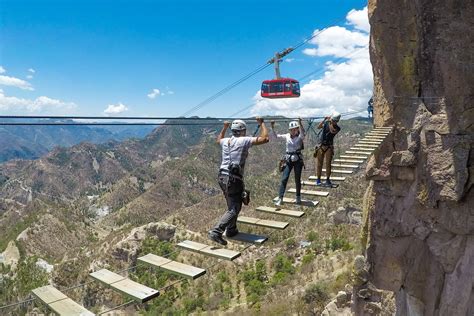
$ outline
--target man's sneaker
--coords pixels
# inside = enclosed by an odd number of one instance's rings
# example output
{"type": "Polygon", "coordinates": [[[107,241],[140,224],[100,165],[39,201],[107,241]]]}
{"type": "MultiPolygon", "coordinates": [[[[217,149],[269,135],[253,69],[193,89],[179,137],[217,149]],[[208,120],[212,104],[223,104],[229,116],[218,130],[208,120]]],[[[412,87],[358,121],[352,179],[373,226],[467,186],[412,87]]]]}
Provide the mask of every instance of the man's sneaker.
{"type": "Polygon", "coordinates": [[[296,196],[296,204],[301,204],[301,196],[296,196]]]}
{"type": "Polygon", "coordinates": [[[322,184],[320,179],[318,179],[317,178],[316,183],[317,186],[321,186],[321,184],[322,184]]]}
{"type": "Polygon", "coordinates": [[[277,198],[274,202],[275,206],[279,207],[280,206],[284,203],[283,202],[282,198],[277,198]]]}
{"type": "Polygon", "coordinates": [[[228,237],[232,237],[236,236],[239,232],[236,228],[235,230],[227,231],[226,229],[225,236],[228,237]]]}
{"type": "Polygon", "coordinates": [[[228,245],[227,244],[227,241],[223,239],[221,235],[213,232],[211,231],[209,231],[208,236],[209,239],[224,246],[228,245]]]}
{"type": "Polygon", "coordinates": [[[332,181],[331,183],[330,179],[328,179],[325,181],[325,185],[328,186],[332,186],[332,181]]]}

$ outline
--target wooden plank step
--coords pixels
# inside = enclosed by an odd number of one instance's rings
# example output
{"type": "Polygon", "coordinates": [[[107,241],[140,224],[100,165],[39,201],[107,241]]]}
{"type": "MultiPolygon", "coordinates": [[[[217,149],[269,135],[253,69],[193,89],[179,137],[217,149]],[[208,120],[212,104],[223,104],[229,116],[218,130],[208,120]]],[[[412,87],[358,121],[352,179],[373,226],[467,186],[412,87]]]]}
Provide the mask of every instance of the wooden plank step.
{"type": "Polygon", "coordinates": [[[344,153],[350,154],[361,155],[359,156],[365,155],[364,159],[365,158],[366,158],[372,154],[368,152],[359,151],[349,150],[344,153]]]}
{"type": "Polygon", "coordinates": [[[370,144],[378,145],[384,142],[382,141],[384,140],[373,140],[361,139],[360,138],[359,143],[370,144]]]}
{"type": "Polygon", "coordinates": [[[264,212],[268,213],[275,214],[292,217],[301,217],[305,215],[305,212],[293,210],[284,209],[272,207],[261,206],[256,208],[256,211],[264,212]]]}
{"type": "Polygon", "coordinates": [[[365,134],[367,136],[374,136],[385,137],[391,133],[372,132],[365,134]]]}
{"type": "Polygon", "coordinates": [[[358,168],[359,166],[360,165],[352,164],[344,164],[338,163],[334,163],[330,165],[333,167],[350,168],[358,168]]]}
{"type": "Polygon", "coordinates": [[[374,148],[358,147],[351,147],[349,150],[357,151],[366,152],[369,154],[373,152],[376,149],[374,148]]]}
{"type": "Polygon", "coordinates": [[[366,151],[371,152],[375,150],[375,148],[371,148],[358,146],[356,144],[356,146],[349,148],[349,150],[353,150],[366,151]]]}
{"type": "Polygon", "coordinates": [[[354,145],[355,147],[359,147],[369,148],[377,148],[380,146],[377,144],[378,145],[374,144],[369,144],[359,143],[354,145]]]}
{"type": "Polygon", "coordinates": [[[374,140],[361,140],[357,143],[359,144],[370,145],[376,145],[378,146],[384,142],[382,140],[378,141],[374,140]]]}
{"type": "Polygon", "coordinates": [[[158,290],[153,289],[124,277],[106,269],[104,269],[91,273],[89,276],[98,281],[106,285],[119,292],[129,296],[135,300],[142,303],[150,300],[156,297],[160,294],[158,290]]]}
{"type": "Polygon", "coordinates": [[[187,250],[214,257],[231,261],[239,257],[242,253],[231,250],[220,248],[188,240],[186,240],[177,244],[177,246],[187,250]]]}
{"type": "MultiPolygon", "coordinates": [[[[348,174],[352,174],[353,172],[353,170],[349,170],[335,169],[331,169],[331,173],[337,173],[348,174]]],[[[326,169],[324,168],[321,170],[324,172],[326,172],[326,169]]]]}
{"type": "MultiPolygon", "coordinates": [[[[301,204],[298,204],[302,206],[314,207],[318,205],[320,203],[317,201],[308,200],[303,198],[301,200],[301,204]]],[[[283,203],[294,204],[296,204],[296,200],[297,199],[284,197],[283,199],[283,203]]],[[[275,201],[278,199],[278,197],[276,197],[272,200],[275,201]]]]}
{"type": "Polygon", "coordinates": [[[353,155],[344,155],[344,154],[339,156],[340,158],[349,159],[365,159],[363,160],[367,159],[367,156],[353,155]]]}
{"type": "Polygon", "coordinates": [[[32,290],[32,294],[43,303],[48,306],[49,309],[60,315],[70,316],[91,316],[96,314],[89,311],[82,306],[75,302],[64,294],[52,286],[48,285],[32,290]]]}
{"type": "MultiPolygon", "coordinates": [[[[312,196],[320,196],[325,197],[329,195],[329,192],[322,191],[318,191],[308,190],[301,189],[300,193],[312,196]]],[[[290,193],[296,193],[296,189],[294,188],[292,188],[287,191],[290,193]]]]}
{"type": "Polygon", "coordinates": [[[368,140],[377,141],[381,141],[385,140],[386,137],[382,136],[375,136],[367,135],[361,140],[368,140]]]}
{"type": "Polygon", "coordinates": [[[200,268],[178,262],[159,256],[150,253],[137,259],[139,261],[150,265],[166,271],[172,273],[191,279],[195,279],[205,274],[207,270],[200,268]]]}
{"type": "Polygon", "coordinates": [[[257,244],[261,245],[262,244],[269,239],[268,238],[268,237],[260,235],[253,234],[241,232],[238,233],[238,234],[232,237],[227,237],[226,235],[226,238],[231,240],[236,241],[247,243],[257,244]]]}
{"type": "Polygon", "coordinates": [[[378,129],[387,130],[392,130],[393,128],[393,126],[381,126],[379,127],[374,127],[374,130],[380,130],[378,129]]]}
{"type": "MultiPolygon", "coordinates": [[[[331,175],[330,178],[331,181],[345,181],[346,177],[336,176],[331,175]]],[[[309,180],[315,180],[318,178],[315,176],[311,176],[310,175],[309,180]]],[[[326,179],[325,176],[324,179],[326,179]]]]}
{"type": "Polygon", "coordinates": [[[363,160],[353,159],[334,159],[335,162],[346,163],[364,163],[364,161],[363,160]]]}
{"type": "Polygon", "coordinates": [[[240,216],[236,219],[238,223],[246,224],[258,226],[269,228],[278,229],[285,229],[289,224],[288,222],[284,222],[254,218],[242,216],[240,216]]]}

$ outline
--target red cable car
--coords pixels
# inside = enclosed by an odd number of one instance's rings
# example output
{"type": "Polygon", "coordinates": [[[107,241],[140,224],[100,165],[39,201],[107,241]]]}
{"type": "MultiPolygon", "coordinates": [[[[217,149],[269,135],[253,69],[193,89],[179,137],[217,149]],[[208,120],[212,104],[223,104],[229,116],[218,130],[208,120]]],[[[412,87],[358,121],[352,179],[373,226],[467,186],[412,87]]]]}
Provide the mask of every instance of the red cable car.
{"type": "Polygon", "coordinates": [[[265,98],[294,98],[300,96],[300,90],[299,83],[297,80],[289,78],[282,78],[278,79],[268,80],[263,81],[261,89],[261,96],[265,98]]]}
{"type": "Polygon", "coordinates": [[[264,98],[294,98],[300,96],[300,88],[299,83],[297,80],[289,78],[281,78],[280,74],[279,65],[281,58],[293,51],[293,48],[288,48],[283,51],[276,53],[274,58],[270,59],[268,62],[269,64],[274,63],[275,67],[276,79],[268,80],[263,81],[261,88],[261,96],[264,98]]]}

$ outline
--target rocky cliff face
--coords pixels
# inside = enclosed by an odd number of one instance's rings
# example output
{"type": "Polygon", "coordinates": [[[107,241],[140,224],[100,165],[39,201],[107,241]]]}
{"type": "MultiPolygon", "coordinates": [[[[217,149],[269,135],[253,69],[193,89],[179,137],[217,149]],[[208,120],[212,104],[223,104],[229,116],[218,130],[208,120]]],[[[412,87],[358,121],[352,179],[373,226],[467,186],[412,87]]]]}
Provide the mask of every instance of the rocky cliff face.
{"type": "Polygon", "coordinates": [[[367,255],[369,278],[377,287],[396,292],[398,315],[474,315],[474,199],[472,187],[474,180],[474,126],[474,31],[474,0],[413,0],[409,1],[369,0],[369,17],[371,25],[371,42],[370,53],[374,71],[375,121],[376,126],[395,126],[393,131],[379,152],[367,165],[367,178],[372,181],[367,193],[368,215],[366,230],[368,234],[367,255]]]}

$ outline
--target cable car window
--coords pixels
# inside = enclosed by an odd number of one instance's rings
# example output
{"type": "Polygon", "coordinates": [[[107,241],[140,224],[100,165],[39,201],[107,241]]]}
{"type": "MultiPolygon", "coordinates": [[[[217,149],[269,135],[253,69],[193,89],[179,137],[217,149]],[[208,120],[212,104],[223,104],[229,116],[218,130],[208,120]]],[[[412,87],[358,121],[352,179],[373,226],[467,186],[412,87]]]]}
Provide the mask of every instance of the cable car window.
{"type": "Polygon", "coordinates": [[[269,91],[269,84],[265,83],[263,83],[261,89],[263,93],[268,93],[269,91]]]}
{"type": "Polygon", "coordinates": [[[299,83],[295,82],[294,82],[292,86],[293,86],[293,94],[300,95],[300,88],[299,83]]]}
{"type": "Polygon", "coordinates": [[[270,85],[270,93],[284,92],[283,91],[283,87],[282,83],[278,82],[275,82],[270,85]]]}
{"type": "Polygon", "coordinates": [[[284,91],[286,92],[290,92],[291,90],[291,83],[289,82],[285,82],[285,87],[284,91]]]}

